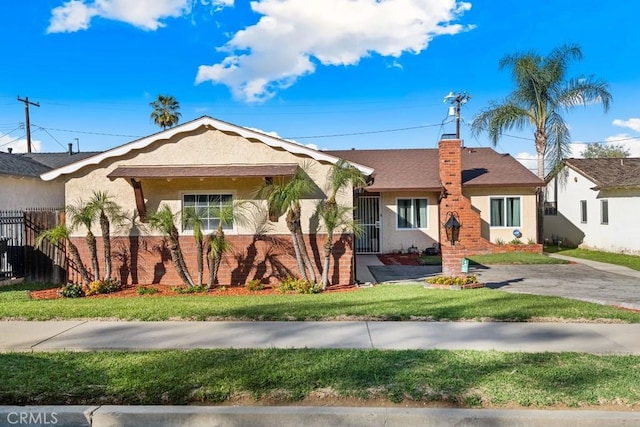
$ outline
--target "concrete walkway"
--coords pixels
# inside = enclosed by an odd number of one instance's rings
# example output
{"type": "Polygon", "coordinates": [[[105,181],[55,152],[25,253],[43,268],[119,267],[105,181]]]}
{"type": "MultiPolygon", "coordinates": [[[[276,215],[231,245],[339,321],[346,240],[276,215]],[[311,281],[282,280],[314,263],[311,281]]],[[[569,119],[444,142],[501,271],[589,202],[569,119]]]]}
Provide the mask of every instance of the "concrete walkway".
{"type": "Polygon", "coordinates": [[[411,322],[353,321],[307,322],[242,322],[238,321],[202,322],[169,321],[164,322],[80,321],[8,321],[0,322],[0,352],[128,350],[190,349],[199,348],[305,348],[386,349],[402,349],[491,350],[521,352],[580,352],[598,354],[640,354],[640,324],[550,323],[539,322],[525,323],[503,322],[435,322],[415,321],[411,322]]]}

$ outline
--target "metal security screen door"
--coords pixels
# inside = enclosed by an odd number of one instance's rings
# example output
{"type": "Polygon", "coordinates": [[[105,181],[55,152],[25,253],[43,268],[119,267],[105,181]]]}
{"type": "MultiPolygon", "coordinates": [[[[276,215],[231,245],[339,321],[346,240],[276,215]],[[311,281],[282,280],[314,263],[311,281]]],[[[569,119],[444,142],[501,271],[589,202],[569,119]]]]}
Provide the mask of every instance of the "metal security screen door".
{"type": "Polygon", "coordinates": [[[356,240],[356,253],[380,253],[380,200],[379,196],[360,196],[357,200],[357,208],[355,212],[357,221],[362,225],[363,232],[356,240]]]}

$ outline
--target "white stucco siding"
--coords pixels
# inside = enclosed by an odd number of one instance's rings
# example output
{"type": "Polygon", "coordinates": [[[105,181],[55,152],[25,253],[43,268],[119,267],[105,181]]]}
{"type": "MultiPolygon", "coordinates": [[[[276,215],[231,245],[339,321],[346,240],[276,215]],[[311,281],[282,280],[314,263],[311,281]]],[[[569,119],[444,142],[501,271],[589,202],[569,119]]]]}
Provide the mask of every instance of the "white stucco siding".
{"type": "MultiPolygon", "coordinates": [[[[544,234],[546,238],[551,239],[552,235],[558,237],[571,244],[587,248],[613,252],[620,252],[640,254],[640,230],[637,226],[638,211],[640,210],[640,189],[598,190],[591,189],[597,184],[570,168],[565,168],[562,172],[567,178],[558,182],[557,215],[546,215],[544,222],[544,234]],[[602,200],[608,201],[608,224],[602,224],[602,200]],[[584,223],[581,213],[581,201],[585,201],[587,217],[584,223]]],[[[555,179],[550,182],[548,188],[552,189],[555,179]]]]}
{"type": "MultiPolygon", "coordinates": [[[[126,211],[133,212],[135,205],[134,193],[131,185],[124,177],[110,181],[106,176],[119,166],[178,166],[248,164],[277,164],[296,163],[301,165],[318,187],[315,194],[301,203],[303,214],[303,228],[304,232],[316,231],[318,223],[312,216],[320,199],[324,197],[326,189],[326,178],[331,165],[275,148],[270,147],[260,142],[253,142],[238,136],[231,136],[215,130],[210,130],[192,135],[181,134],[167,142],[155,143],[143,150],[134,152],[111,161],[107,160],[99,165],[82,169],[71,176],[66,185],[65,194],[67,200],[89,199],[93,191],[107,191],[126,211]]],[[[181,209],[182,193],[191,192],[217,194],[231,192],[237,200],[252,200],[257,189],[263,183],[261,178],[239,178],[170,179],[141,179],[142,185],[148,211],[153,211],[166,202],[175,213],[181,209]]],[[[284,214],[277,223],[269,223],[269,233],[288,233],[284,214]]],[[[352,205],[351,188],[338,195],[338,203],[352,205]]],[[[240,234],[253,234],[255,225],[238,225],[236,231],[240,234]]],[[[75,233],[82,236],[85,231],[79,230],[75,233]]]]}
{"type": "Polygon", "coordinates": [[[481,236],[494,243],[500,240],[504,242],[509,242],[515,238],[513,233],[517,228],[522,234],[520,240],[524,243],[536,240],[536,198],[535,189],[511,188],[489,188],[485,189],[464,189],[464,195],[470,199],[473,207],[480,213],[481,219],[481,236]],[[501,227],[492,227],[490,220],[490,199],[493,197],[519,197],[521,205],[521,225],[512,227],[507,226],[501,227]]]}
{"type": "Polygon", "coordinates": [[[5,176],[0,176],[0,210],[22,210],[34,208],[60,208],[65,205],[64,190],[64,183],[59,180],[45,182],[37,178],[16,178],[5,176]]]}
{"type": "Polygon", "coordinates": [[[439,241],[438,234],[439,231],[437,195],[433,193],[415,192],[390,192],[381,194],[381,240],[380,244],[382,253],[389,253],[400,250],[406,251],[409,247],[414,246],[421,250],[431,247],[434,243],[439,241]],[[427,199],[427,227],[414,229],[400,229],[397,225],[397,199],[427,199]]]}

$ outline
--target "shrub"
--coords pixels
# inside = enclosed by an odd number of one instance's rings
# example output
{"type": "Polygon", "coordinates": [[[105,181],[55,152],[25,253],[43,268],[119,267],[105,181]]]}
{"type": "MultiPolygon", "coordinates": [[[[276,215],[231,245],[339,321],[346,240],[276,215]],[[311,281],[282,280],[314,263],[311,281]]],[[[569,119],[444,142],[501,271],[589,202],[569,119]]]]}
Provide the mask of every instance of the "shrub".
{"type": "Polygon", "coordinates": [[[78,298],[84,296],[84,292],[81,284],[73,283],[68,283],[64,286],[63,286],[60,292],[63,298],[78,298]]]}
{"type": "Polygon", "coordinates": [[[474,284],[478,283],[477,276],[475,274],[464,277],[448,276],[442,276],[430,277],[425,280],[429,284],[433,284],[449,286],[461,286],[470,284],[474,284]]]}
{"type": "Polygon", "coordinates": [[[532,238],[528,238],[527,243],[527,244],[532,245],[537,243],[536,239],[532,238]]]}
{"type": "Polygon", "coordinates": [[[105,281],[97,280],[90,283],[85,295],[90,296],[100,294],[106,294],[118,291],[122,288],[120,282],[114,279],[103,280],[105,281]]]}
{"type": "Polygon", "coordinates": [[[290,277],[288,277],[279,284],[278,290],[282,293],[290,292],[294,292],[304,294],[313,294],[322,292],[322,287],[318,284],[309,282],[302,279],[298,279],[290,277]]]}
{"type": "Polygon", "coordinates": [[[156,294],[160,291],[155,287],[151,287],[139,286],[137,289],[137,293],[140,295],[149,295],[156,294]]]}
{"type": "Polygon", "coordinates": [[[203,285],[196,285],[188,287],[174,286],[170,289],[180,294],[202,293],[204,293],[208,292],[209,288],[207,286],[203,285]]]}
{"type": "Polygon", "coordinates": [[[260,279],[253,279],[246,283],[246,289],[250,291],[257,291],[262,290],[266,287],[265,286],[260,279]]]}
{"type": "Polygon", "coordinates": [[[508,243],[512,245],[522,245],[523,243],[519,238],[515,238],[508,242],[508,243]]]}
{"type": "Polygon", "coordinates": [[[501,238],[499,238],[499,237],[495,239],[495,243],[496,245],[501,246],[505,245],[505,241],[501,238]]]}

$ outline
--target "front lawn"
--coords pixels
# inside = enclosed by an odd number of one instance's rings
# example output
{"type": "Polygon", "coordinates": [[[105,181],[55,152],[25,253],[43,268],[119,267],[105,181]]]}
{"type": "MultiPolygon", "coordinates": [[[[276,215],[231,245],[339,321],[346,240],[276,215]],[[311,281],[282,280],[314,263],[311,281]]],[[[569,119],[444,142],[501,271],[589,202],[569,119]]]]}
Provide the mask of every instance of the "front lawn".
{"type": "Polygon", "coordinates": [[[383,405],[422,406],[431,404],[450,407],[558,408],[563,407],[599,409],[600,405],[619,410],[636,410],[640,401],[640,356],[602,356],[572,353],[517,353],[468,351],[416,350],[395,351],[328,349],[222,349],[214,350],[68,353],[20,353],[0,354],[0,405],[114,405],[255,404],[291,404],[297,402],[314,405],[383,405]]]}
{"type": "Polygon", "coordinates": [[[166,297],[142,296],[123,298],[89,298],[42,300],[31,299],[27,291],[44,287],[36,284],[22,284],[0,288],[0,319],[48,320],[53,319],[102,318],[155,321],[174,319],[197,320],[231,319],[244,320],[319,320],[352,319],[395,320],[428,319],[433,320],[492,319],[504,321],[528,321],[543,318],[584,320],[613,319],[636,323],[640,321],[640,314],[612,307],[563,298],[509,293],[488,289],[457,291],[426,289],[421,285],[384,285],[351,291],[305,295],[301,294],[280,294],[270,295],[257,293],[250,296],[225,296],[219,293],[207,295],[197,294],[166,297]]]}
{"type": "Polygon", "coordinates": [[[640,256],[599,251],[589,250],[577,248],[575,249],[570,249],[558,248],[554,246],[549,246],[544,249],[546,252],[573,257],[623,266],[640,271],[640,256]]]}

